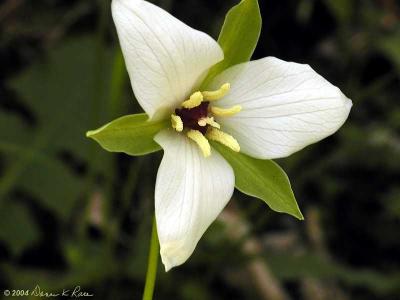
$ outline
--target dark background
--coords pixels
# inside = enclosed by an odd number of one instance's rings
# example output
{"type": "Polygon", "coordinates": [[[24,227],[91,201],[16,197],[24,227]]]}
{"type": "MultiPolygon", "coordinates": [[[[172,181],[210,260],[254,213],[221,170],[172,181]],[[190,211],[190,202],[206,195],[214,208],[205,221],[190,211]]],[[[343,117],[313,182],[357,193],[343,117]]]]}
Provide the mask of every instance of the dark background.
{"type": "MultiPolygon", "coordinates": [[[[275,56],[285,60],[306,63],[342,90],[354,103],[349,119],[339,132],[325,140],[279,162],[289,176],[306,221],[300,222],[289,216],[272,212],[262,201],[237,193],[218,221],[214,223],[201,240],[192,257],[182,266],[165,273],[160,265],[154,299],[377,299],[400,300],[400,84],[400,2],[393,0],[280,0],[260,1],[263,19],[263,31],[254,57],[275,56]]],[[[0,7],[0,289],[32,289],[38,284],[45,291],[59,292],[80,285],[84,290],[95,294],[94,299],[140,299],[144,281],[153,209],[153,196],[155,177],[161,153],[139,158],[107,153],[85,137],[85,133],[119,116],[140,111],[129,86],[110,14],[110,1],[1,0],[0,7]]],[[[236,1],[161,0],[155,2],[191,26],[209,33],[216,38],[226,12],[236,1]]]]}

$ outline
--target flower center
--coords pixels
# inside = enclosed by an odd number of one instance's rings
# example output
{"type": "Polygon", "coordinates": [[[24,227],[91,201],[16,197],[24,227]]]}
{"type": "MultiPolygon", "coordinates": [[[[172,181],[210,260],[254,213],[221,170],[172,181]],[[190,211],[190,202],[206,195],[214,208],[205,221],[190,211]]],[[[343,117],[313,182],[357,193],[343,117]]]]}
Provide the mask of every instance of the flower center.
{"type": "Polygon", "coordinates": [[[230,91],[230,83],[225,83],[219,90],[211,91],[196,92],[191,95],[190,98],[182,103],[180,108],[176,109],[174,114],[171,115],[171,126],[178,132],[183,132],[198,145],[205,157],[211,156],[211,148],[209,142],[211,140],[219,142],[236,152],[240,152],[240,147],[237,141],[230,135],[220,130],[221,126],[214,119],[214,117],[227,117],[235,115],[241,111],[241,106],[237,105],[230,108],[222,108],[212,105],[210,103],[219,100],[225,96],[230,91]]]}
{"type": "Polygon", "coordinates": [[[202,102],[199,106],[192,108],[180,108],[175,110],[175,115],[181,118],[185,128],[189,128],[191,129],[200,131],[203,135],[206,134],[208,125],[203,123],[205,122],[201,121],[208,117],[209,102],[202,102]]]}

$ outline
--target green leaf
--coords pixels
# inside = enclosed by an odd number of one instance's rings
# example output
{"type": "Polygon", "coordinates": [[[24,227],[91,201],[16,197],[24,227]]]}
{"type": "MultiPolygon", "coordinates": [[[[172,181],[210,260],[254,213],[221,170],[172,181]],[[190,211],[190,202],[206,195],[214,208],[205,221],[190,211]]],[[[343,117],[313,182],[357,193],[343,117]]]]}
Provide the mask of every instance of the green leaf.
{"type": "Polygon", "coordinates": [[[224,52],[224,60],[213,67],[209,72],[202,86],[206,87],[214,77],[226,69],[237,64],[249,61],[257,45],[258,39],[259,39],[262,25],[262,19],[258,3],[258,0],[242,0],[239,4],[233,7],[227,14],[220,34],[218,40],[218,42],[224,52]]]}
{"type": "Polygon", "coordinates": [[[8,85],[17,93],[19,103],[31,114],[36,122],[30,125],[14,111],[0,112],[0,159],[2,163],[2,174],[0,178],[0,204],[7,197],[15,201],[14,190],[21,190],[43,208],[48,209],[63,221],[67,221],[86,197],[88,173],[77,169],[85,165],[96,174],[109,175],[108,168],[112,158],[84,137],[85,131],[102,123],[107,119],[110,111],[107,100],[110,94],[112,58],[110,49],[105,49],[100,63],[95,53],[98,49],[98,44],[94,38],[82,36],[78,38],[67,39],[49,51],[44,59],[38,60],[14,78],[9,80],[8,85]],[[81,77],[77,81],[77,73],[81,77]]]}
{"type": "Polygon", "coordinates": [[[38,229],[33,219],[29,213],[29,210],[23,205],[13,201],[6,201],[0,205],[0,240],[6,242],[13,254],[18,255],[27,247],[34,243],[39,237],[38,229]]]}
{"type": "Polygon", "coordinates": [[[278,253],[269,252],[264,258],[268,261],[272,272],[280,280],[285,281],[306,278],[317,278],[324,281],[331,279],[339,280],[348,286],[360,287],[371,290],[380,295],[384,295],[390,293],[395,293],[400,285],[400,274],[398,271],[382,273],[378,271],[366,268],[362,268],[358,269],[347,266],[326,258],[317,253],[308,252],[300,255],[293,255],[293,253],[282,251],[278,253]]]}
{"type": "Polygon", "coordinates": [[[348,20],[351,20],[352,13],[355,9],[354,4],[354,2],[345,0],[325,0],[325,2],[327,6],[332,12],[337,19],[341,21],[339,22],[346,23],[350,21],[348,20]]]}
{"type": "Polygon", "coordinates": [[[80,193],[82,188],[79,177],[75,176],[71,170],[60,161],[53,159],[47,159],[39,154],[37,154],[35,158],[27,165],[18,179],[20,188],[29,192],[35,199],[40,199],[40,203],[55,213],[63,220],[68,220],[77,204],[77,199],[79,200],[80,193]]]}
{"type": "Polygon", "coordinates": [[[272,209],[278,212],[287,213],[301,220],[305,219],[304,218],[299,208],[290,185],[289,179],[284,171],[274,162],[270,160],[262,160],[253,158],[241,153],[237,153],[217,143],[213,143],[213,147],[217,149],[229,163],[232,167],[235,173],[235,185],[237,189],[244,193],[258,198],[264,201],[272,209]]]}
{"type": "Polygon", "coordinates": [[[379,49],[391,60],[397,68],[397,69],[400,74],[400,41],[398,37],[399,36],[400,30],[398,31],[396,36],[396,34],[380,39],[378,43],[377,44],[379,49]]]}
{"type": "Polygon", "coordinates": [[[134,156],[143,155],[158,151],[162,148],[152,139],[161,129],[166,127],[168,121],[148,121],[148,116],[145,114],[136,114],[124,116],[113,121],[96,130],[87,132],[87,137],[94,139],[106,150],[112,152],[122,152],[134,156]]]}

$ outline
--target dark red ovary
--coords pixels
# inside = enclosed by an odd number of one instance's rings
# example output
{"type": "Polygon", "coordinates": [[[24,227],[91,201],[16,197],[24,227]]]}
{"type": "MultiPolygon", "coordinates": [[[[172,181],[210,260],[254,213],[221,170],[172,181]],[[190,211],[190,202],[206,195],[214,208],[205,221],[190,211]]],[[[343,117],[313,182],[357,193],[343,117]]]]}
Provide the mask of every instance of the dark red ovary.
{"type": "Polygon", "coordinates": [[[205,134],[207,130],[208,125],[203,127],[197,124],[199,120],[208,116],[208,112],[209,102],[203,102],[198,106],[196,107],[191,109],[183,108],[177,109],[175,110],[175,114],[181,118],[184,125],[184,128],[188,128],[199,131],[203,134],[205,134]]]}

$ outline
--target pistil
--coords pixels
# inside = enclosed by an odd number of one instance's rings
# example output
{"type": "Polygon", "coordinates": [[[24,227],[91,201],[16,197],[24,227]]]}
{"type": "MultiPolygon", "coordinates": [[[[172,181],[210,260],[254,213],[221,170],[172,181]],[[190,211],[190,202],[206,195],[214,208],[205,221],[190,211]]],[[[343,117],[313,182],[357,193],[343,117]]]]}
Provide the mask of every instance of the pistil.
{"type": "Polygon", "coordinates": [[[213,117],[205,117],[207,118],[203,118],[198,121],[198,124],[203,127],[204,127],[208,125],[212,126],[212,127],[220,129],[221,125],[216,122],[215,121],[213,117]]]}
{"type": "Polygon", "coordinates": [[[201,104],[196,107],[190,109],[186,108],[182,108],[178,109],[175,110],[175,115],[180,117],[183,123],[184,128],[190,129],[197,130],[204,134],[206,133],[207,129],[207,128],[200,125],[199,124],[199,120],[201,120],[208,117],[209,103],[210,102],[202,102],[201,104]]]}
{"type": "Polygon", "coordinates": [[[236,152],[240,152],[240,146],[236,139],[230,135],[220,130],[221,128],[220,124],[215,121],[213,115],[220,117],[227,117],[232,116],[240,112],[242,108],[240,105],[236,105],[230,108],[222,108],[215,106],[210,106],[210,102],[217,101],[226,95],[230,89],[230,84],[226,83],[219,89],[215,91],[198,91],[192,94],[189,99],[183,102],[180,108],[176,109],[174,114],[171,115],[171,126],[178,132],[185,132],[188,138],[194,141],[198,146],[205,157],[211,156],[211,147],[208,140],[216,141],[222,144],[236,152]]]}

